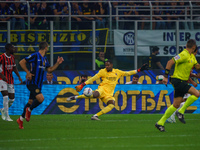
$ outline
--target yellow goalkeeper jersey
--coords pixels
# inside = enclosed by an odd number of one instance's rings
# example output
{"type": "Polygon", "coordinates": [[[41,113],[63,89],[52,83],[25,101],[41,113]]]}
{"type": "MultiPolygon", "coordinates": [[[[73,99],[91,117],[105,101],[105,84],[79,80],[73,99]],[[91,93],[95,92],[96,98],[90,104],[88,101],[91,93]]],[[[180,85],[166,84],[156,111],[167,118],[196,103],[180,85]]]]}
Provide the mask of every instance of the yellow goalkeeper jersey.
{"type": "Polygon", "coordinates": [[[137,73],[137,71],[136,70],[128,71],[130,72],[119,70],[120,69],[115,69],[113,68],[111,72],[107,72],[106,68],[102,69],[96,74],[96,75],[89,79],[84,83],[89,84],[93,83],[93,81],[98,80],[96,79],[101,78],[102,80],[102,82],[100,83],[98,88],[102,87],[105,91],[105,92],[110,95],[112,94],[113,96],[114,90],[115,89],[117,82],[118,84],[118,79],[122,76],[127,76],[132,75],[137,73]]]}
{"type": "Polygon", "coordinates": [[[176,78],[186,81],[188,80],[190,76],[190,72],[194,65],[195,66],[197,63],[196,57],[192,54],[190,54],[185,48],[183,51],[173,58],[172,58],[175,62],[175,67],[174,72],[172,76],[172,78],[176,78]]]}

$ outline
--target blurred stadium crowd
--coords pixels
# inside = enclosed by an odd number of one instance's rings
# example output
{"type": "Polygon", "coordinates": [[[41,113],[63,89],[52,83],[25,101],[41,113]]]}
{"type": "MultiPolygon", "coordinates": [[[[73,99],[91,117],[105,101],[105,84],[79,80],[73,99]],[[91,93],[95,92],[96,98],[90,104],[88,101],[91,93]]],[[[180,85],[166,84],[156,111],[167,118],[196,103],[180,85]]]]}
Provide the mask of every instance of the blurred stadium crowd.
{"type": "MultiPolygon", "coordinates": [[[[152,29],[169,29],[173,28],[173,22],[167,22],[167,20],[200,20],[200,2],[196,0],[189,1],[175,0],[164,1],[162,0],[155,0],[149,1],[145,0],[125,1],[114,1],[112,0],[108,1],[104,1],[100,0],[95,2],[87,0],[79,1],[75,0],[71,1],[61,0],[55,1],[51,0],[45,1],[46,0],[40,1],[21,0],[5,1],[6,0],[0,2],[0,19],[2,27],[6,28],[6,23],[1,22],[11,20],[11,30],[18,29],[27,29],[28,21],[30,22],[31,29],[50,29],[49,22],[50,20],[57,22],[55,25],[55,29],[68,29],[68,24],[67,22],[71,21],[72,25],[71,26],[72,29],[91,29],[91,21],[95,20],[97,23],[97,28],[109,27],[109,19],[112,19],[113,22],[120,21],[118,29],[134,29],[132,25],[130,24],[130,20],[158,20],[152,24],[152,29]],[[30,19],[28,20],[28,15],[30,19]]],[[[192,29],[198,26],[198,22],[191,26],[185,26],[184,23],[180,24],[180,28],[190,28],[192,29]]],[[[145,22],[141,22],[140,29],[145,29],[145,22]]],[[[114,23],[113,27],[114,29],[116,25],[114,23]]]]}

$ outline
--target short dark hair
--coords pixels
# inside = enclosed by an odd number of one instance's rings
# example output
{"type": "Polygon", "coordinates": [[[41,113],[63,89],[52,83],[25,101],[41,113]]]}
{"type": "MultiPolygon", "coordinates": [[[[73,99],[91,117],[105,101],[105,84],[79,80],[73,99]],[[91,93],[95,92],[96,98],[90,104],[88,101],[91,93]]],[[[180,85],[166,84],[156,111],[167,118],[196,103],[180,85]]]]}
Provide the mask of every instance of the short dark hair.
{"type": "Polygon", "coordinates": [[[159,47],[157,46],[153,46],[152,48],[152,52],[155,52],[159,50],[159,47]]]}
{"type": "Polygon", "coordinates": [[[192,48],[195,44],[196,46],[196,41],[193,39],[189,39],[187,42],[187,43],[186,47],[188,48],[192,48]]]}
{"type": "Polygon", "coordinates": [[[113,61],[109,59],[106,61],[104,62],[109,62],[110,64],[114,64],[111,62],[113,61]]]}
{"type": "Polygon", "coordinates": [[[81,79],[82,77],[86,78],[89,76],[87,75],[81,75],[81,79]]]}
{"type": "Polygon", "coordinates": [[[105,53],[104,50],[100,50],[99,53],[101,52],[105,53]]]}
{"type": "Polygon", "coordinates": [[[14,44],[8,43],[5,45],[5,49],[6,51],[10,49],[13,45],[14,44]]]}
{"type": "Polygon", "coordinates": [[[49,74],[53,75],[53,73],[51,72],[47,72],[46,75],[49,74]]]}
{"type": "Polygon", "coordinates": [[[42,50],[46,49],[44,48],[47,47],[48,47],[48,43],[46,42],[41,42],[39,45],[39,49],[42,50]]]}
{"type": "Polygon", "coordinates": [[[138,74],[134,74],[133,77],[138,78],[139,78],[139,75],[138,74]]]}
{"type": "MultiPolygon", "coordinates": [[[[87,79],[81,79],[81,81],[80,81],[79,85],[80,84],[84,83],[87,79]]],[[[82,78],[82,77],[87,78],[88,76],[84,74],[85,75],[81,75],[81,77],[82,78]]]]}

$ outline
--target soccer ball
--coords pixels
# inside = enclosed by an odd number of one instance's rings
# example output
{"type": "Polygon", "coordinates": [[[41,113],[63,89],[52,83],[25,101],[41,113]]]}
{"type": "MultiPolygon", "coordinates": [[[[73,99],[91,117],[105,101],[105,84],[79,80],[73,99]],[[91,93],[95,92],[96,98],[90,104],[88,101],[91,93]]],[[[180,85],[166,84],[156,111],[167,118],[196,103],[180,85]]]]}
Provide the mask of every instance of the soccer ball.
{"type": "Polygon", "coordinates": [[[93,93],[92,89],[88,87],[84,89],[83,94],[88,97],[90,97],[93,93]]]}

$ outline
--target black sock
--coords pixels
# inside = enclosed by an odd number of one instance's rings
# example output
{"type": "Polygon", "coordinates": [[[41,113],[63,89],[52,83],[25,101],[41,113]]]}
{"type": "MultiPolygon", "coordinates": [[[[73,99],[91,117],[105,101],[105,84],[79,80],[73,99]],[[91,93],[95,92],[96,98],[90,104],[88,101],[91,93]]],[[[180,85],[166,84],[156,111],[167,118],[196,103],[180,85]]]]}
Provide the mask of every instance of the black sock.
{"type": "Polygon", "coordinates": [[[22,114],[22,117],[25,118],[26,108],[32,106],[28,103],[27,103],[24,108],[24,110],[22,114]]]}
{"type": "Polygon", "coordinates": [[[35,108],[41,104],[37,99],[35,99],[30,107],[31,112],[34,108],[35,108]]]}

